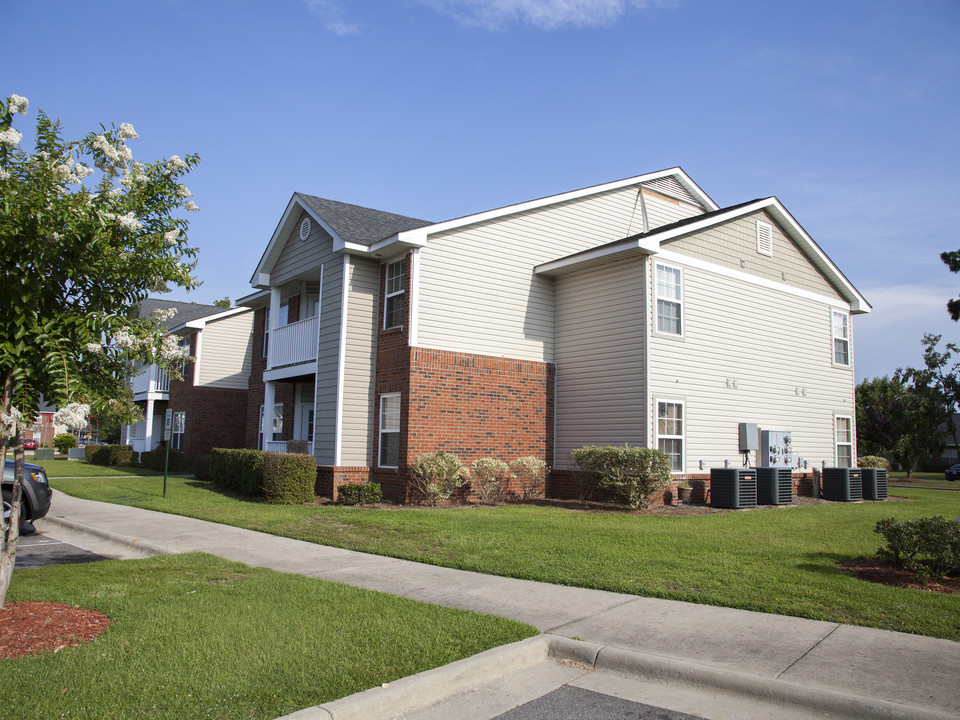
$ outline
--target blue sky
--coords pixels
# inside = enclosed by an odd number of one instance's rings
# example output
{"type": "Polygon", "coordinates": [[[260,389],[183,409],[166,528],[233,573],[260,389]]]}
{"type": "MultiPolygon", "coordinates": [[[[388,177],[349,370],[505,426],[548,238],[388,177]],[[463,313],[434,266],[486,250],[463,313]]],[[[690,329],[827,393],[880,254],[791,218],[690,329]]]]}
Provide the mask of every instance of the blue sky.
{"type": "MultiPolygon", "coordinates": [[[[195,151],[203,160],[188,182],[203,212],[191,215],[191,240],[200,250],[200,290],[167,297],[203,302],[250,293],[249,279],[294,190],[435,221],[673,166],[681,166],[721,207],[775,194],[874,306],[874,313],[854,320],[857,380],[920,362],[921,335],[931,331],[960,342],[960,327],[947,317],[945,301],[960,294],[960,280],[938,259],[941,251],[960,248],[954,209],[960,196],[958,113],[960,105],[960,3],[950,0],[758,2],[742,0],[165,0],[5,1],[4,93],[30,98],[29,124],[40,108],[61,119],[70,138],[103,124],[131,122],[142,137],[130,146],[144,160],[195,151]]],[[[756,341],[769,340],[759,327],[756,341]]]]}

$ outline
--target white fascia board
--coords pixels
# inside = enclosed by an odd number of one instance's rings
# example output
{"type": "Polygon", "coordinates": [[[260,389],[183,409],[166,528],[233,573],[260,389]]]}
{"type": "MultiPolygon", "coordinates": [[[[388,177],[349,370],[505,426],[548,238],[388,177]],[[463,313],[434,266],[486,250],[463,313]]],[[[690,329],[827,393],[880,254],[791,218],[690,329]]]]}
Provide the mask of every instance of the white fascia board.
{"type": "Polygon", "coordinates": [[[333,239],[333,246],[335,250],[342,248],[345,243],[335,231],[300,197],[299,193],[294,193],[263,254],[250,282],[255,287],[269,287],[269,275],[272,270],[280,251],[282,240],[286,238],[292,230],[287,225],[295,209],[299,207],[324,229],[333,239]]]}
{"type": "Polygon", "coordinates": [[[660,246],[659,241],[648,238],[643,238],[618,243],[578,254],[574,257],[552,261],[535,266],[534,273],[544,275],[562,274],[562,271],[572,271],[582,264],[587,263],[594,265],[596,261],[618,255],[635,251],[641,254],[655,254],[659,252],[660,246]]]}
{"type": "Polygon", "coordinates": [[[389,238],[390,242],[404,242],[414,246],[424,246],[429,235],[438,233],[506,216],[520,213],[589,196],[651,181],[674,175],[682,185],[711,211],[719,208],[686,174],[680,167],[668,169],[602,184],[499,208],[399,233],[395,238],[389,238]]]}
{"type": "Polygon", "coordinates": [[[255,308],[263,305],[265,301],[269,298],[269,290],[259,290],[251,294],[240,298],[236,301],[236,305],[251,308],[255,308]]]}
{"type": "Polygon", "coordinates": [[[211,322],[244,312],[248,312],[252,308],[244,307],[237,307],[226,310],[223,312],[190,321],[181,326],[186,328],[203,329],[206,323],[211,322]]]}

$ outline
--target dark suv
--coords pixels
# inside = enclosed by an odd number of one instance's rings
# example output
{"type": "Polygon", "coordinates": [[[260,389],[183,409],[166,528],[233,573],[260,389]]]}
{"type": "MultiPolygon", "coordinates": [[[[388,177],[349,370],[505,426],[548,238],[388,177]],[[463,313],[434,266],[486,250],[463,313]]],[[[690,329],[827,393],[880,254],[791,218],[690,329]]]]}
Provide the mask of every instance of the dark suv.
{"type": "MultiPolygon", "coordinates": [[[[20,526],[22,534],[28,534],[34,531],[31,521],[44,517],[49,511],[52,493],[45,471],[41,466],[31,463],[24,463],[24,477],[21,494],[20,517],[20,526]]],[[[2,496],[4,515],[8,519],[12,500],[14,476],[14,460],[5,460],[2,481],[2,496]]]]}

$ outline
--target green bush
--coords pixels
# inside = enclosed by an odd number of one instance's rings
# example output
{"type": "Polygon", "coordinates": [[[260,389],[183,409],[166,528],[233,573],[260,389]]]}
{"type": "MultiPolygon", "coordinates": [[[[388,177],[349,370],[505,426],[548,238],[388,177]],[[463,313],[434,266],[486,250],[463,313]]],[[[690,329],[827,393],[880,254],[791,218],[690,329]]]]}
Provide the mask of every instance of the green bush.
{"type": "Polygon", "coordinates": [[[453,454],[442,452],[421,454],[409,468],[412,488],[418,496],[432,506],[451,497],[454,491],[463,486],[464,482],[464,468],[459,458],[453,454]]]}
{"type": "Polygon", "coordinates": [[[889,471],[891,470],[891,465],[889,461],[883,457],[870,455],[857,458],[857,468],[874,469],[883,469],[889,471]]]}
{"type": "Polygon", "coordinates": [[[490,458],[481,458],[474,461],[471,466],[471,473],[472,477],[470,483],[472,489],[482,504],[489,504],[501,494],[509,469],[508,464],[498,459],[490,458]]]}
{"type": "Polygon", "coordinates": [[[128,445],[88,445],[85,449],[85,458],[88,463],[101,466],[128,465],[132,464],[132,446],[128,445]]]}
{"type": "Polygon", "coordinates": [[[116,452],[113,464],[116,466],[130,466],[133,462],[133,450],[120,450],[116,452]]]}
{"type": "Polygon", "coordinates": [[[542,459],[534,456],[524,456],[516,459],[509,464],[510,471],[519,483],[523,499],[527,500],[545,497],[546,477],[550,469],[542,459]]]}
{"type": "Polygon", "coordinates": [[[77,447],[77,442],[75,436],[69,433],[59,433],[54,437],[53,442],[54,446],[60,454],[67,454],[69,449],[77,447]]]}
{"type": "Polygon", "coordinates": [[[659,450],[641,447],[619,446],[586,446],[572,451],[572,457],[580,469],[596,478],[599,487],[611,491],[617,501],[634,509],[648,506],[651,495],[665,487],[671,480],[671,461],[667,454],[659,450]]]}
{"type": "Polygon", "coordinates": [[[337,488],[338,503],[344,505],[361,505],[372,504],[382,502],[382,491],[380,483],[350,483],[342,485],[337,488]]]}
{"type": "Polygon", "coordinates": [[[157,471],[163,471],[166,465],[167,470],[171,472],[177,472],[184,466],[184,458],[183,454],[180,450],[174,449],[169,449],[169,457],[167,454],[167,448],[163,444],[150,451],[141,453],[140,460],[140,464],[144,467],[157,471]]]}
{"type": "Polygon", "coordinates": [[[874,530],[886,540],[887,544],[879,549],[878,554],[915,573],[922,582],[941,581],[949,574],[960,572],[960,522],[949,520],[940,516],[897,521],[894,517],[878,521],[874,530]]]}
{"type": "Polygon", "coordinates": [[[225,488],[247,496],[259,497],[263,496],[263,459],[266,453],[258,450],[214,448],[211,453],[210,470],[210,477],[211,481],[225,488]]]}
{"type": "Polygon", "coordinates": [[[194,474],[196,480],[203,482],[212,482],[211,469],[211,455],[198,455],[193,457],[192,462],[192,466],[194,474]]]}
{"type": "Polygon", "coordinates": [[[313,500],[317,471],[314,456],[301,454],[266,452],[262,461],[263,484],[262,496],[267,503],[290,505],[302,504],[313,500]]]}

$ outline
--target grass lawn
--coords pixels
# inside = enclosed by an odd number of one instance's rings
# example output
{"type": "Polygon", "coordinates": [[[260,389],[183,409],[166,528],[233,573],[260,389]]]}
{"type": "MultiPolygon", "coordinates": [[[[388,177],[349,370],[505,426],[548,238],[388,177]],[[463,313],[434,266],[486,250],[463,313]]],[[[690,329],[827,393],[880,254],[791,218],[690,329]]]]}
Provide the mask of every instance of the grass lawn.
{"type": "Polygon", "coordinates": [[[161,484],[163,473],[150,469],[130,466],[122,467],[104,466],[89,464],[84,461],[76,460],[71,461],[65,458],[57,457],[53,460],[36,462],[28,457],[26,462],[33,462],[44,468],[49,478],[80,477],[159,477],[161,484]]]}
{"type": "Polygon", "coordinates": [[[944,472],[914,472],[909,480],[906,477],[906,473],[902,471],[894,471],[889,474],[888,483],[896,483],[909,484],[910,486],[939,488],[960,490],[960,481],[947,481],[944,476],[944,472]]]}
{"type": "Polygon", "coordinates": [[[500,618],[436,606],[343,585],[251,567],[198,553],[127,561],[112,561],[15,571],[7,601],[53,601],[100,610],[111,618],[111,627],[94,642],[37,656],[0,661],[4,718],[82,717],[87,718],[272,718],[344,696],[536,634],[532,627],[500,618]]]}
{"type": "Polygon", "coordinates": [[[960,596],[889,587],[848,577],[835,566],[839,560],[875,555],[882,539],[873,531],[876,521],[885,517],[960,516],[960,493],[918,489],[896,489],[908,502],[897,501],[781,507],[693,516],[644,516],[618,512],[591,512],[555,507],[525,506],[374,509],[332,506],[274,506],[234,498],[194,479],[171,478],[166,499],[160,498],[161,486],[155,479],[127,478],[53,481],[54,488],[79,497],[131,505],[195,517],[317,543],[497,575],[876,627],[960,640],[960,596]]]}

